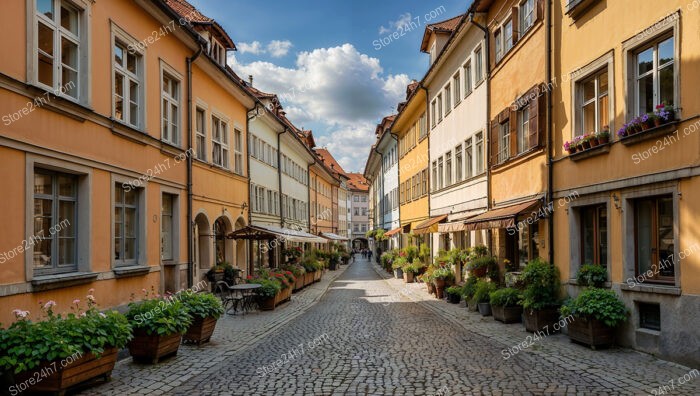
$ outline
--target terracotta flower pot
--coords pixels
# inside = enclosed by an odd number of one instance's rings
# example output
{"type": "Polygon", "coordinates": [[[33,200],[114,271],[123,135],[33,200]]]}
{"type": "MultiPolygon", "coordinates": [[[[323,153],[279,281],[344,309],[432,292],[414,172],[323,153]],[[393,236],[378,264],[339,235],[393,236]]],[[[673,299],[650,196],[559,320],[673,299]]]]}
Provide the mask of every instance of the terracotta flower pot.
{"type": "Polygon", "coordinates": [[[61,367],[60,361],[42,363],[38,367],[14,375],[15,388],[20,391],[26,390],[17,386],[21,383],[28,384],[37,380],[37,373],[51,373],[41,377],[41,380],[26,388],[29,392],[52,392],[58,394],[62,394],[69,388],[81,383],[102,377],[106,380],[109,380],[117,359],[118,349],[111,347],[107,347],[102,354],[98,357],[91,353],[87,353],[70,362],[66,359],[66,363],[65,367],[61,367]]]}
{"type": "Polygon", "coordinates": [[[177,333],[166,335],[148,335],[145,330],[139,329],[134,329],[134,338],[129,342],[128,346],[129,352],[134,361],[144,362],[154,364],[159,362],[162,358],[176,355],[182,339],[182,334],[177,333]]]}
{"type": "Polygon", "coordinates": [[[406,284],[407,283],[413,283],[414,281],[414,273],[412,272],[403,272],[403,278],[406,284]]]}
{"type": "Polygon", "coordinates": [[[660,127],[662,124],[663,123],[661,118],[658,118],[654,119],[654,126],[656,127],[660,127]]]}
{"type": "Polygon", "coordinates": [[[610,137],[608,136],[604,137],[600,137],[599,140],[599,144],[605,144],[609,143],[610,139],[610,137]]]}
{"type": "Polygon", "coordinates": [[[426,283],[428,291],[431,294],[435,294],[435,287],[433,283],[432,282],[428,282],[426,283]]]}
{"type": "Polygon", "coordinates": [[[217,322],[217,318],[211,317],[203,318],[199,317],[195,317],[192,323],[185,334],[183,336],[183,343],[193,343],[197,345],[208,342],[213,334],[217,322]]]}
{"type": "Polygon", "coordinates": [[[568,150],[569,154],[572,155],[570,154],[575,154],[577,151],[576,146],[570,146],[568,150]]]}
{"type": "Polygon", "coordinates": [[[591,138],[590,142],[591,148],[596,147],[600,144],[599,139],[596,137],[592,138],[591,138]]]}
{"type": "Polygon", "coordinates": [[[475,277],[480,278],[484,277],[487,273],[487,269],[484,265],[484,267],[481,267],[473,269],[471,272],[475,277]]]}
{"type": "Polygon", "coordinates": [[[583,141],[582,144],[583,149],[586,150],[591,148],[591,144],[590,141],[583,141]]]}

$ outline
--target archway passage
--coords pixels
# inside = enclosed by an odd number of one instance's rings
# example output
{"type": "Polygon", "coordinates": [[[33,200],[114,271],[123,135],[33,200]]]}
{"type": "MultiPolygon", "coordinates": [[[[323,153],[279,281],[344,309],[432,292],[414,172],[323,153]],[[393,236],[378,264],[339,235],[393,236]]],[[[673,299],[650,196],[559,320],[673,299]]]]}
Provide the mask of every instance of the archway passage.
{"type": "Polygon", "coordinates": [[[195,217],[195,228],[194,232],[195,244],[195,251],[193,256],[196,261],[194,268],[195,268],[195,279],[203,279],[205,273],[213,266],[214,262],[212,252],[212,247],[213,235],[209,220],[205,214],[201,213],[195,217]]]}
{"type": "Polygon", "coordinates": [[[213,231],[214,231],[214,263],[217,265],[224,263],[228,263],[233,265],[235,259],[234,255],[233,240],[227,238],[226,236],[232,231],[232,227],[228,218],[221,216],[215,220],[213,231]]]}
{"type": "Polygon", "coordinates": [[[352,242],[352,248],[355,249],[367,249],[369,246],[368,240],[365,238],[354,238],[352,242]]]}

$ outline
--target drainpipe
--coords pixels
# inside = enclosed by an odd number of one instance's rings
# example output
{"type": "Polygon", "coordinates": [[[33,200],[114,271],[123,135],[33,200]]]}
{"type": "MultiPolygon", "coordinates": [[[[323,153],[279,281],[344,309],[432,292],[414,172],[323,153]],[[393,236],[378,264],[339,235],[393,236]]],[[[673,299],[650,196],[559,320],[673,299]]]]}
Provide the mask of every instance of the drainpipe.
{"type": "MultiPolygon", "coordinates": [[[[546,121],[547,130],[547,151],[548,173],[548,191],[547,193],[550,203],[553,198],[553,122],[552,115],[553,101],[551,93],[546,93],[547,123],[546,121]]],[[[548,84],[552,81],[552,70],[551,66],[552,58],[552,40],[551,36],[552,30],[551,20],[552,16],[552,0],[546,0],[545,20],[546,26],[546,54],[547,58],[546,63],[546,80],[548,84]]],[[[549,249],[549,259],[550,265],[554,265],[554,251],[553,247],[554,241],[554,218],[552,213],[549,217],[548,227],[549,249]]]]}
{"type": "Polygon", "coordinates": [[[187,124],[187,146],[189,154],[187,157],[187,217],[188,224],[187,233],[187,238],[188,242],[187,247],[188,262],[187,273],[187,281],[188,287],[192,287],[194,278],[193,255],[194,251],[193,240],[194,236],[193,203],[193,171],[192,138],[192,113],[193,109],[192,90],[192,64],[201,54],[203,49],[200,43],[200,47],[195,54],[191,57],[186,58],[187,78],[187,99],[188,103],[187,124]]]}
{"type": "MultiPolygon", "coordinates": [[[[250,155],[249,151],[250,143],[250,123],[257,115],[258,103],[256,103],[253,109],[247,109],[247,113],[254,109],[256,113],[252,118],[246,113],[246,148],[245,146],[246,154],[246,174],[248,178],[247,189],[247,195],[249,202],[251,197],[250,174],[250,155]]],[[[248,248],[248,274],[252,275],[254,271],[253,254],[253,240],[247,240],[248,248]]],[[[248,206],[248,211],[247,215],[248,225],[252,226],[252,202],[250,202],[248,206]]]]}
{"type": "MultiPolygon", "coordinates": [[[[487,176],[487,211],[492,207],[491,203],[492,199],[491,178],[491,167],[489,165],[491,156],[490,127],[490,116],[491,106],[490,99],[491,95],[490,84],[491,69],[490,58],[490,47],[489,32],[487,28],[474,20],[474,13],[472,13],[470,17],[470,22],[475,26],[484,32],[485,52],[487,61],[486,64],[486,108],[486,113],[487,123],[483,140],[486,146],[487,176]]],[[[491,229],[489,229],[488,247],[490,252],[493,252],[493,234],[491,229]]]]}

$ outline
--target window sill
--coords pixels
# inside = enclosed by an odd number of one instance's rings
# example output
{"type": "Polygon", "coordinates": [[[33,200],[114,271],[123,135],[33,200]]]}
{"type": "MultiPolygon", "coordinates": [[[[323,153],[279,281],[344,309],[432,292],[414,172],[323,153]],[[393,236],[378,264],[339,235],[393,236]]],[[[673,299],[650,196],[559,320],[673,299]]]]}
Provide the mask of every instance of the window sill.
{"type": "Polygon", "coordinates": [[[569,154],[568,158],[573,161],[578,161],[592,157],[608,153],[610,152],[611,143],[609,142],[604,144],[600,144],[595,147],[571,154],[569,154]]]}
{"type": "Polygon", "coordinates": [[[575,20],[591,7],[591,6],[600,1],[598,0],[569,0],[568,4],[567,4],[565,13],[570,17],[575,20]]]}
{"type": "Polygon", "coordinates": [[[151,271],[149,266],[136,265],[138,266],[129,266],[113,268],[113,271],[115,275],[115,278],[124,278],[136,276],[142,276],[147,274],[151,271]]]}
{"type": "Polygon", "coordinates": [[[681,121],[673,121],[673,122],[639,132],[632,135],[627,136],[620,138],[621,143],[627,146],[633,145],[644,141],[656,138],[667,135],[677,130],[677,126],[681,121]]]}
{"type": "Polygon", "coordinates": [[[619,284],[621,290],[626,291],[644,293],[662,294],[666,295],[679,296],[681,295],[681,291],[680,287],[673,286],[669,286],[658,284],[644,284],[644,285],[635,283],[633,287],[628,284],[624,283],[619,284]]]}
{"type": "Polygon", "coordinates": [[[98,276],[98,273],[88,272],[73,272],[73,273],[50,275],[45,275],[34,277],[31,282],[32,286],[32,292],[44,291],[49,290],[62,288],[84,284],[90,283],[96,280],[98,276]]]}

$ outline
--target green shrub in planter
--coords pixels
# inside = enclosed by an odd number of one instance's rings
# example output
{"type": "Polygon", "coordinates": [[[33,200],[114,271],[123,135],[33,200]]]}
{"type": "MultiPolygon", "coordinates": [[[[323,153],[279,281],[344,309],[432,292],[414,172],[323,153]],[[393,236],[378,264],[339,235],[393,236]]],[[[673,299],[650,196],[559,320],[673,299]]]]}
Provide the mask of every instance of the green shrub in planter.
{"type": "Polygon", "coordinates": [[[454,280],[454,273],[451,269],[444,267],[443,267],[436,269],[432,274],[432,278],[435,279],[441,279],[446,281],[450,280],[454,280]]]}
{"type": "Polygon", "coordinates": [[[177,294],[178,298],[183,304],[187,312],[194,318],[206,318],[211,317],[217,319],[224,313],[224,309],[219,299],[210,293],[196,293],[189,291],[185,291],[177,294]]]}
{"type": "Polygon", "coordinates": [[[252,283],[257,283],[261,285],[260,289],[256,289],[257,294],[263,298],[273,298],[282,290],[282,286],[280,282],[276,280],[272,279],[268,279],[258,278],[252,283]]]}
{"type": "Polygon", "coordinates": [[[6,329],[0,329],[0,368],[8,372],[18,373],[40,367],[41,362],[49,362],[79,354],[86,355],[90,353],[100,355],[108,348],[123,348],[132,337],[132,328],[124,316],[115,311],[100,312],[96,306],[94,297],[91,293],[87,298],[87,309],[82,310],[80,300],[73,300],[72,312],[64,315],[54,313],[53,308],[57,304],[53,301],[49,301],[40,307],[46,316],[42,320],[30,321],[30,312],[17,309],[13,311],[17,320],[6,329]]]}
{"type": "Polygon", "coordinates": [[[516,289],[512,288],[503,288],[492,292],[489,295],[491,305],[495,306],[506,307],[514,307],[520,305],[521,295],[520,291],[516,289]]]}
{"type": "Polygon", "coordinates": [[[462,286],[455,285],[447,288],[446,291],[447,294],[461,296],[462,294],[462,286]]]}
{"type": "Polygon", "coordinates": [[[477,286],[478,282],[478,278],[471,276],[472,277],[468,277],[465,283],[462,287],[462,295],[466,302],[473,298],[476,291],[477,286]]]}
{"type": "Polygon", "coordinates": [[[482,257],[477,257],[468,262],[467,269],[470,273],[470,275],[477,277],[483,277],[489,274],[489,272],[493,270],[493,268],[497,268],[497,263],[495,258],[487,256],[480,256],[482,257]]]}
{"type": "Polygon", "coordinates": [[[521,278],[525,285],[525,288],[522,294],[522,304],[525,309],[539,310],[556,306],[560,303],[558,298],[560,285],[559,274],[557,268],[540,259],[536,259],[529,262],[522,273],[521,278]]]}
{"type": "Polygon", "coordinates": [[[162,298],[158,297],[148,299],[138,302],[129,303],[129,309],[126,316],[133,328],[142,330],[149,335],[168,335],[178,333],[184,333],[188,328],[192,321],[192,317],[187,311],[183,303],[173,298],[162,298]]]}
{"type": "Polygon", "coordinates": [[[417,258],[415,259],[414,259],[412,263],[406,263],[406,264],[402,269],[404,272],[413,273],[414,275],[420,272],[426,266],[417,258]]]}
{"type": "Polygon", "coordinates": [[[579,270],[577,276],[577,281],[578,285],[582,286],[595,287],[602,287],[607,281],[607,271],[605,267],[599,265],[585,264],[579,270]]]}
{"type": "Polygon", "coordinates": [[[564,317],[572,316],[594,318],[604,323],[610,327],[614,327],[626,321],[627,319],[628,311],[625,305],[612,290],[596,288],[590,288],[581,292],[576,298],[567,300],[561,308],[559,313],[564,317]]]}
{"type": "Polygon", "coordinates": [[[494,292],[497,288],[495,283],[485,280],[478,280],[476,286],[473,298],[474,301],[478,303],[490,303],[490,293],[494,292]]]}
{"type": "Polygon", "coordinates": [[[405,257],[396,257],[392,262],[391,266],[393,270],[401,269],[409,263],[405,257]]]}

